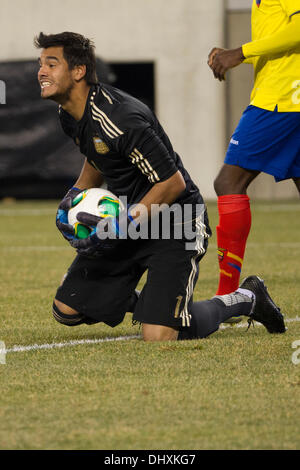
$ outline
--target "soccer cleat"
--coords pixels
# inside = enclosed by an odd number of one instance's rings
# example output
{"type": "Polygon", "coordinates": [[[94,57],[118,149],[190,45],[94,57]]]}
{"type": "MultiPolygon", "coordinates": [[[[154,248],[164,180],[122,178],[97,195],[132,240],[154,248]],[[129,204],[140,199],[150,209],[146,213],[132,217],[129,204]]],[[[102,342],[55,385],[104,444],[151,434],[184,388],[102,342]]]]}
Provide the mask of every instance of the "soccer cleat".
{"type": "Polygon", "coordinates": [[[264,281],[257,276],[246,277],[240,286],[240,288],[249,290],[255,294],[255,297],[249,317],[248,322],[250,327],[254,320],[260,322],[265,326],[269,333],[284,333],[286,330],[283,317],[278,306],[274,302],[271,298],[264,283],[264,281]]]}

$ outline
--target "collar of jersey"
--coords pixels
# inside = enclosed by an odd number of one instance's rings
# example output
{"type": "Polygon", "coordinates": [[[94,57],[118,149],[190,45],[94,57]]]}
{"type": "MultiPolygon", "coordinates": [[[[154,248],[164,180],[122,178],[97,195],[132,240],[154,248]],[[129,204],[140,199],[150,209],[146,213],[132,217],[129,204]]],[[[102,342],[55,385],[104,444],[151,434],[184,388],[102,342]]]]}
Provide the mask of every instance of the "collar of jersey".
{"type": "Polygon", "coordinates": [[[81,127],[85,122],[87,120],[89,107],[90,101],[90,99],[92,94],[96,89],[97,85],[92,85],[90,88],[89,93],[87,98],[84,112],[82,118],[78,121],[77,122],[77,126],[81,127]]]}

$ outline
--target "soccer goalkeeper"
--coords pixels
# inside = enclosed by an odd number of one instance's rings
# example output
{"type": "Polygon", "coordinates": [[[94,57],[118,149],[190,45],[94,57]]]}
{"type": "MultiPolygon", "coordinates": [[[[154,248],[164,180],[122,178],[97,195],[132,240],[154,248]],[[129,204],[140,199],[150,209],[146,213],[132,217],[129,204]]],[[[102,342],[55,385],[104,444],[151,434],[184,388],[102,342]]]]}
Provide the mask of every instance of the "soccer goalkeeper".
{"type": "MultiPolygon", "coordinates": [[[[193,291],[198,275],[198,265],[206,250],[210,230],[203,200],[198,188],[193,182],[154,113],[140,101],[111,86],[99,83],[96,76],[94,47],[90,40],[76,33],[67,32],[53,35],[40,34],[35,40],[35,46],[42,48],[38,75],[42,99],[52,99],[59,104],[60,121],[66,134],[74,140],[86,158],[80,175],[74,185],[60,203],[56,221],[57,227],[78,253],[57,291],[53,305],[53,313],[56,320],[66,325],[73,326],[85,323],[103,322],[113,327],[122,322],[126,312],[133,312],[133,319],[141,323],[144,341],[159,341],[205,337],[218,329],[220,323],[234,315],[247,315],[250,320],[261,321],[270,333],[281,333],[285,331],[283,317],[278,307],[274,304],[261,280],[255,276],[246,279],[238,291],[202,302],[193,302],[193,291]],[[74,228],[67,223],[67,212],[78,192],[84,189],[101,186],[105,181],[107,188],[118,197],[127,196],[128,209],[121,212],[122,224],[112,219],[107,233],[112,236],[103,241],[102,225],[97,221],[97,229],[86,239],[78,240],[74,235],[74,228]],[[175,221],[170,218],[170,236],[166,239],[163,232],[159,232],[159,237],[132,239],[119,231],[119,227],[128,221],[128,227],[137,220],[143,207],[146,220],[139,223],[152,223],[152,206],[161,205],[171,206],[174,202],[184,211],[188,205],[191,209],[191,219],[181,221],[190,225],[192,238],[184,231],[181,238],[174,237],[175,221]],[[139,296],[135,290],[139,280],[147,270],[147,282],[139,296]],[[198,212],[199,205],[203,211],[198,212]]],[[[89,225],[95,223],[94,216],[83,213],[80,221],[89,225]]]]}
{"type": "Polygon", "coordinates": [[[225,73],[230,69],[244,62],[252,62],[254,69],[254,86],[251,97],[251,102],[243,114],[237,127],[230,141],[224,164],[215,180],[215,190],[218,196],[219,223],[217,229],[218,254],[220,271],[217,294],[225,294],[238,288],[247,239],[251,226],[250,202],[246,189],[261,171],[274,176],[276,182],[286,179],[292,179],[300,193],[300,37],[300,0],[254,0],[252,7],[252,41],[232,50],[213,48],[209,55],[208,62],[216,79],[221,81],[225,79],[225,73]]]}

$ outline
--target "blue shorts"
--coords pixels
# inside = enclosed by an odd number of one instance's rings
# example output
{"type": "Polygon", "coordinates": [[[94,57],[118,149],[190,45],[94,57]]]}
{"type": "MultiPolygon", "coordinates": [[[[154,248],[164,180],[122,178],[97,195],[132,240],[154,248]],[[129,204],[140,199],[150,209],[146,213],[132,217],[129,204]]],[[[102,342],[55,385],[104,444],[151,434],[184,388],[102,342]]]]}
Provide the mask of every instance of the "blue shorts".
{"type": "Polygon", "coordinates": [[[276,181],[279,181],[290,178],[300,178],[300,112],[285,112],[269,111],[250,105],[245,110],[236,129],[231,138],[225,159],[225,164],[236,165],[246,169],[255,170],[273,175],[276,181]]]}

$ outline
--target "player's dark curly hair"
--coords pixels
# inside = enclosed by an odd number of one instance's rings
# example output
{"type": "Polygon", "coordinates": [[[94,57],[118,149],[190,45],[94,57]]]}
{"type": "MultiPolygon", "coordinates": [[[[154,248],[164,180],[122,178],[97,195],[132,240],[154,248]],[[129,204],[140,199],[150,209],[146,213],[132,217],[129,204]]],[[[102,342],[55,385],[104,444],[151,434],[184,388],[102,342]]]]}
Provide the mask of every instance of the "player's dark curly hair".
{"type": "Polygon", "coordinates": [[[56,34],[51,34],[47,35],[40,31],[39,35],[34,38],[34,44],[36,48],[63,47],[63,51],[64,57],[68,64],[70,70],[79,65],[86,65],[86,74],[84,78],[89,86],[98,83],[98,80],[96,70],[96,66],[95,47],[92,41],[77,33],[69,32],[64,32],[56,34]]]}

